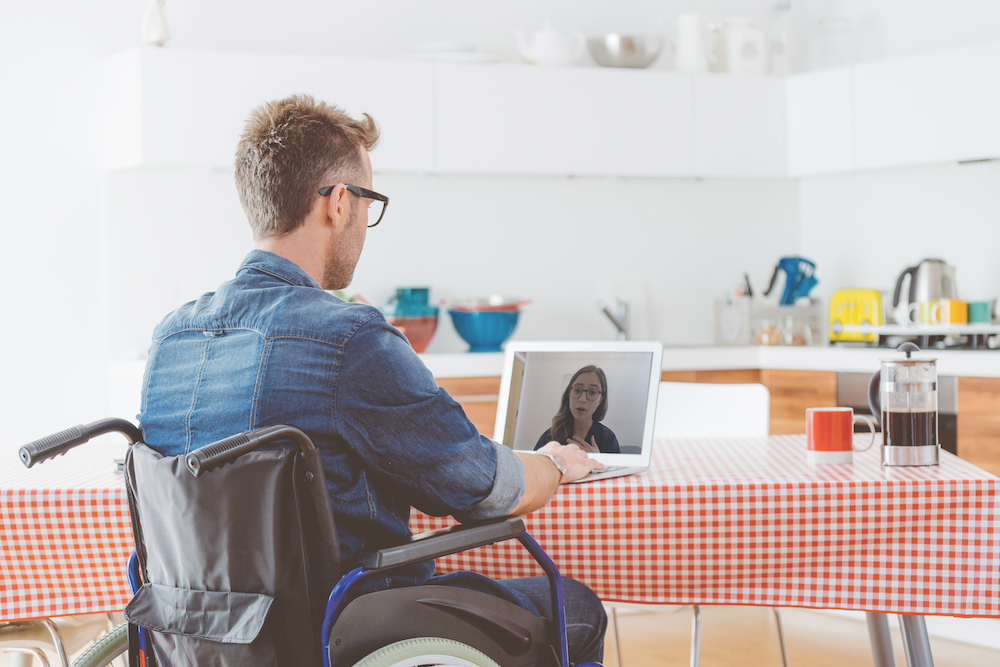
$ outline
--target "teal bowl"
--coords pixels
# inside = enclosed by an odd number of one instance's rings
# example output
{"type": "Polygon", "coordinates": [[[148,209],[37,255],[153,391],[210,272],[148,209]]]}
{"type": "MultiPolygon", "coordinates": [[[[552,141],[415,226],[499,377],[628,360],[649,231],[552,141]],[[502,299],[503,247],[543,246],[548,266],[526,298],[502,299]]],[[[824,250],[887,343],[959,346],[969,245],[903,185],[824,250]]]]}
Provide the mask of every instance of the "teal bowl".
{"type": "Polygon", "coordinates": [[[449,311],[454,327],[461,338],[470,345],[470,352],[502,352],[502,344],[508,340],[515,330],[519,316],[520,310],[461,310],[451,309],[449,311]]]}

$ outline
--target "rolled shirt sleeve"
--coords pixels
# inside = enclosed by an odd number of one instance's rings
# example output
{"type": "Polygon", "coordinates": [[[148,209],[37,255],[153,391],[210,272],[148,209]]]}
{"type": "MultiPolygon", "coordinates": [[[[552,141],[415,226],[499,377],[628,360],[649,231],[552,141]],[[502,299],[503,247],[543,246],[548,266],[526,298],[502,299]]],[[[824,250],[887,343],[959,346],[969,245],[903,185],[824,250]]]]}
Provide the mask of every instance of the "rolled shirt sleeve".
{"type": "Polygon", "coordinates": [[[515,453],[480,434],[459,404],[444,391],[398,330],[390,326],[379,312],[358,325],[346,346],[338,376],[333,422],[336,436],[360,457],[378,488],[377,493],[391,495],[433,516],[452,515],[462,521],[492,518],[505,515],[517,505],[525,489],[523,466],[515,453]]]}
{"type": "Polygon", "coordinates": [[[510,449],[492,440],[496,453],[496,470],[493,487],[489,495],[475,505],[469,511],[454,513],[455,518],[462,522],[499,518],[510,514],[520,501],[526,489],[525,475],[521,459],[510,449]]]}

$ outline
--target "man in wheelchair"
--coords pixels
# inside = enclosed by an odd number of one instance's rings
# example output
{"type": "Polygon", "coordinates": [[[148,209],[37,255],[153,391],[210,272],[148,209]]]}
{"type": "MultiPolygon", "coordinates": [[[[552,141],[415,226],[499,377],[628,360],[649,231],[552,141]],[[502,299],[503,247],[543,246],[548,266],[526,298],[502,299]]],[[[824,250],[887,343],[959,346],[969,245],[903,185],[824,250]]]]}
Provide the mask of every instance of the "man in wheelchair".
{"type": "MultiPolygon", "coordinates": [[[[180,456],[237,433],[278,424],[290,424],[305,432],[318,448],[332,509],[342,574],[357,564],[361,554],[407,539],[410,506],[435,516],[451,515],[463,523],[530,513],[546,504],[560,484],[578,479],[601,467],[576,446],[551,442],[538,452],[514,452],[480,435],[456,402],[437,383],[404,337],[375,307],[343,301],[329,292],[349,286],[369,229],[382,221],[389,199],[373,190],[370,152],[380,138],[372,117],[355,120],[336,107],[305,96],[295,96],[259,106],[248,119],[236,153],[235,177],[240,199],[253,232],[254,245],[231,281],[168,315],[155,330],[145,373],[140,419],[143,442],[164,457],[180,456]]],[[[434,562],[425,560],[358,584],[366,592],[432,584],[486,592],[543,618],[553,618],[549,583],[545,577],[495,581],[470,571],[434,576],[434,562]]],[[[570,663],[601,660],[606,619],[599,598],[582,583],[563,579],[570,663]]],[[[158,528],[146,520],[142,528],[147,537],[158,528]]],[[[212,507],[198,511],[210,526],[212,507]]]]}

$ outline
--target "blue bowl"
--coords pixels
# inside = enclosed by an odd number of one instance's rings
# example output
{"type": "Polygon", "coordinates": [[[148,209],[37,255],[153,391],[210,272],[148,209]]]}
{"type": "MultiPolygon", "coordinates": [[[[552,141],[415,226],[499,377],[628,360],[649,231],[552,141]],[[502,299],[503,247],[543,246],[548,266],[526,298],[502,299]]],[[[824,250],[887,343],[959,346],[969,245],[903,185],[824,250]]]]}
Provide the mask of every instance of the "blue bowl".
{"type": "Polygon", "coordinates": [[[448,311],[456,330],[462,339],[470,344],[470,352],[501,352],[503,343],[511,336],[516,327],[520,310],[510,310],[470,311],[453,309],[448,311]]]}

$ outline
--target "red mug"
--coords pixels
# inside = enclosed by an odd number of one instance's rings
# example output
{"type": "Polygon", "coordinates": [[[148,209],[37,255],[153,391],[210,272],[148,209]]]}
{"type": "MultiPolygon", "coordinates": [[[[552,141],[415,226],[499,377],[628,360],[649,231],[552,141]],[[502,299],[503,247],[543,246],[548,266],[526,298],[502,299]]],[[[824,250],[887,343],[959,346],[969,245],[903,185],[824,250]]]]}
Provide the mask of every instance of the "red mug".
{"type": "Polygon", "coordinates": [[[848,464],[853,462],[853,451],[861,452],[870,449],[875,440],[875,426],[868,417],[861,415],[855,416],[852,408],[842,407],[821,407],[806,409],[807,464],[848,464]],[[860,448],[853,447],[853,425],[859,420],[865,421],[871,433],[871,439],[867,446],[860,448]]]}

